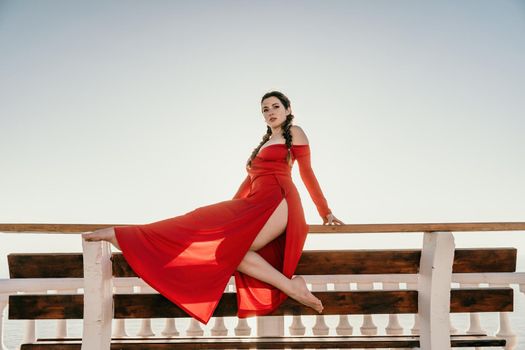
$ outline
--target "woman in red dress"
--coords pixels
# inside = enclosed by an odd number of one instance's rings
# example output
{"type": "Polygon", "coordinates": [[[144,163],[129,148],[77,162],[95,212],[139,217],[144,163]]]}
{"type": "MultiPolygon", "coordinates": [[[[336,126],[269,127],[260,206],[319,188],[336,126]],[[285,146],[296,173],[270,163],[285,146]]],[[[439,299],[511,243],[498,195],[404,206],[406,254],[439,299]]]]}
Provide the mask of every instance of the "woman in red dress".
{"type": "Polygon", "coordinates": [[[255,148],[246,164],[247,175],[232,199],[201,207],[179,216],[143,225],[117,226],[82,234],[86,241],[107,240],[119,249],[134,272],[147,283],[194,318],[205,324],[209,321],[232,275],[235,279],[239,318],[270,314],[289,296],[321,313],[323,309],[321,301],[310,292],[301,276],[293,276],[303,249],[308,230],[299,194],[292,180],[291,171],[294,161],[298,162],[300,175],[325,225],[344,224],[332,214],[311,167],[309,143],[304,131],[291,123],[293,118],[289,99],[282,92],[270,91],[263,96],[261,102],[262,113],[267,125],[267,131],[259,145],[255,148]]]}

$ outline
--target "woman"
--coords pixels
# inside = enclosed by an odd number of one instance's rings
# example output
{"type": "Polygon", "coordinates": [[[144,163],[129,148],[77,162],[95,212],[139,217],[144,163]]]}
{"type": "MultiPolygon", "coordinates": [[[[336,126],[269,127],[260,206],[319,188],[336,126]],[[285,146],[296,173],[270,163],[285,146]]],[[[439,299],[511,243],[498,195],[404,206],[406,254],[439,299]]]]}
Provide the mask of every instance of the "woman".
{"type": "Polygon", "coordinates": [[[136,274],[160,293],[202,323],[207,324],[221,297],[230,278],[234,273],[237,296],[239,318],[272,313],[288,296],[322,313],[323,303],[309,291],[302,276],[292,277],[300,258],[308,230],[298,191],[292,181],[291,172],[293,162],[297,159],[301,177],[323,220],[323,224],[344,224],[332,214],[311,167],[308,139],[300,127],[291,125],[293,118],[289,99],[281,92],[271,91],[263,96],[261,102],[262,113],[267,124],[267,131],[258,147],[254,149],[246,164],[247,176],[232,199],[201,207],[180,216],[144,225],[118,226],[83,234],[83,238],[88,241],[106,240],[122,251],[123,256],[136,274]]]}

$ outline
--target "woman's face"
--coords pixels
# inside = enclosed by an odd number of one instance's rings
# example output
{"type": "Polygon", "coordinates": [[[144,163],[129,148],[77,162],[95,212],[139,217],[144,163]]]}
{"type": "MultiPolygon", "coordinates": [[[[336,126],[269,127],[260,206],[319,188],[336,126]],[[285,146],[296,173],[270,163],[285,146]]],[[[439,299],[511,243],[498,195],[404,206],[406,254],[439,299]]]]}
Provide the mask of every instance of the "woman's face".
{"type": "Polygon", "coordinates": [[[286,120],[286,116],[291,113],[291,107],[285,109],[281,101],[277,97],[271,96],[262,101],[261,106],[263,115],[266,123],[272,128],[276,128],[282,124],[286,120]]]}

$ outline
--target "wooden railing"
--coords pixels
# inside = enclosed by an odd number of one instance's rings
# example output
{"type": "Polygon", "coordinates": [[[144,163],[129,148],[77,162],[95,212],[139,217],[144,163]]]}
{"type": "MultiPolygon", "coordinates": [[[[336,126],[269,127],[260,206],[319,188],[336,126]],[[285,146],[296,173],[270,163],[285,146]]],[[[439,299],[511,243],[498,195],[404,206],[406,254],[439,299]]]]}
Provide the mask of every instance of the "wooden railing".
{"type": "MultiPolygon", "coordinates": [[[[423,245],[422,255],[434,256],[442,254],[450,254],[450,249],[454,248],[453,232],[471,232],[476,233],[492,231],[525,231],[525,222],[484,222],[480,223],[426,223],[392,224],[314,225],[310,225],[310,234],[342,234],[422,232],[430,240],[439,236],[448,236],[452,245],[423,245]]],[[[419,289],[420,293],[425,291],[418,283],[417,274],[409,273],[396,275],[388,274],[336,275],[312,276],[304,276],[314,291],[326,290],[328,284],[333,284],[335,290],[348,290],[353,283],[358,290],[371,289],[374,283],[381,283],[383,289],[401,289],[400,284],[405,284],[419,289]]],[[[84,288],[83,278],[73,279],[54,279],[0,280],[0,317],[7,303],[7,296],[19,293],[37,292],[46,293],[50,290],[54,290],[58,293],[84,288]]],[[[100,228],[124,225],[123,224],[0,224],[0,232],[72,234],[90,231],[100,228]]],[[[510,273],[497,273],[469,274],[455,273],[450,276],[450,282],[466,286],[475,286],[486,283],[492,286],[520,285],[520,292],[525,293],[525,273],[514,272],[510,273]]],[[[257,317],[257,335],[284,336],[283,316],[257,317]]],[[[114,278],[113,286],[117,290],[133,292],[133,286],[139,286],[141,294],[155,292],[136,277],[114,278]]],[[[507,348],[512,349],[517,342],[516,336],[512,329],[506,312],[500,312],[499,317],[500,328],[497,335],[505,337],[507,341],[507,348]]],[[[422,335],[422,344],[430,344],[426,348],[437,348],[431,345],[434,340],[429,334],[426,340],[417,314],[415,314],[410,333],[422,335]]],[[[362,334],[377,334],[378,330],[371,315],[364,315],[360,328],[362,334]]],[[[328,334],[329,330],[323,315],[315,315],[316,321],[311,330],[314,335],[328,334]]],[[[340,315],[335,334],[348,334],[353,328],[346,315],[340,315]]],[[[396,314],[391,314],[385,330],[386,334],[398,334],[402,331],[396,314]]],[[[293,317],[289,331],[292,335],[306,333],[301,315],[293,317]]],[[[478,313],[470,313],[470,324],[467,333],[478,333],[483,331],[478,313]]],[[[223,335],[228,332],[222,319],[218,317],[210,330],[213,335],[223,335]]],[[[245,320],[239,320],[236,328],[228,331],[238,334],[253,334],[245,320]]],[[[186,331],[186,335],[202,335],[204,330],[200,323],[192,320],[189,327],[186,331]]],[[[167,319],[163,334],[174,336],[179,334],[173,319],[167,319]]],[[[124,319],[118,319],[112,336],[121,336],[126,334],[124,319]]],[[[142,336],[152,335],[151,322],[146,318],[142,323],[142,327],[137,335],[142,336]]],[[[35,321],[27,321],[25,341],[35,338],[35,321]]],[[[67,337],[64,319],[57,322],[57,338],[67,337]]],[[[428,285],[426,292],[431,296],[442,292],[428,285]]],[[[442,332],[454,333],[453,327],[449,328],[442,332]]],[[[2,336],[1,328],[4,321],[0,319],[0,336],[2,336]]],[[[427,271],[435,276],[438,271],[427,271]]],[[[0,338],[0,348],[3,343],[0,338]]],[[[506,242],[509,246],[513,242],[506,242]]],[[[232,281],[230,288],[234,288],[232,281]]]]}

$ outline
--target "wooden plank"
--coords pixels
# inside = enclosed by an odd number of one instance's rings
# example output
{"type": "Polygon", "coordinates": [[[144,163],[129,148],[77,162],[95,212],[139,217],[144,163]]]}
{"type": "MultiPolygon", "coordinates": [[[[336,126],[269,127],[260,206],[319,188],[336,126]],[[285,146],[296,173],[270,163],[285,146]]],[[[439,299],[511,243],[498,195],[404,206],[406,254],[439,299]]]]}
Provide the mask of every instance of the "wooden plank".
{"type": "MultiPolygon", "coordinates": [[[[322,300],[324,307],[323,315],[354,314],[417,313],[417,291],[408,290],[392,291],[379,291],[317,292],[313,293],[322,300]]],[[[49,294],[45,295],[9,295],[9,319],[62,319],[66,318],[83,319],[83,295],[61,295],[49,294]]],[[[114,318],[142,318],[189,317],[184,311],[160,294],[117,294],[113,296],[114,302],[114,318]]],[[[451,289],[451,312],[484,312],[513,311],[513,288],[474,288],[470,289],[451,289]]],[[[317,314],[313,309],[306,307],[289,297],[272,315],[313,315],[317,314]]],[[[213,316],[236,316],[237,308],[235,293],[224,293],[213,316]]]]}
{"type": "Polygon", "coordinates": [[[83,319],[83,295],[79,294],[72,295],[62,294],[30,295],[9,295],[8,319],[83,319]]]}
{"type": "MultiPolygon", "coordinates": [[[[404,290],[402,291],[361,291],[339,292],[313,292],[316,296],[322,300],[324,306],[323,315],[352,314],[379,314],[402,313],[417,313],[417,291],[404,290]]],[[[183,310],[159,294],[116,294],[114,298],[114,318],[142,318],[189,317],[183,310]]],[[[288,297],[280,307],[268,316],[292,315],[317,315],[316,311],[288,297]]],[[[224,293],[213,315],[218,316],[236,316],[237,312],[236,293],[224,293]]]]}
{"type": "MultiPolygon", "coordinates": [[[[303,251],[295,274],[308,275],[337,274],[373,274],[418,273],[421,250],[313,250],[303,251]]],[[[14,253],[8,255],[8,259],[10,278],[64,278],[68,277],[83,278],[83,271],[82,254],[76,253],[14,253]]],[[[516,268],[517,248],[463,248],[455,250],[455,256],[453,268],[453,273],[502,272],[514,272],[516,268]]],[[[121,253],[112,253],[113,273],[114,277],[136,277],[135,273],[127,263],[121,253]]]]}
{"type": "Polygon", "coordinates": [[[82,254],[76,253],[11,253],[7,257],[9,268],[9,278],[83,278],[83,259],[82,254]]]}
{"type": "MultiPolygon", "coordinates": [[[[469,222],[465,223],[405,223],[363,224],[325,225],[309,225],[309,233],[328,233],[332,234],[347,233],[388,233],[411,232],[454,231],[459,232],[507,231],[525,231],[525,222],[469,222]]],[[[128,226],[131,224],[54,224],[48,223],[44,224],[32,223],[2,223],[0,226],[0,232],[39,233],[70,233],[74,234],[104,228],[118,226],[128,226]]]]}
{"type": "MultiPolygon", "coordinates": [[[[407,274],[419,272],[421,250],[393,250],[311,250],[303,251],[295,273],[299,275],[351,274],[391,274],[400,273],[407,274]]],[[[517,248],[476,248],[468,249],[462,248],[455,250],[453,273],[507,272],[514,272],[516,267],[517,248]]],[[[113,276],[118,277],[138,277],[128,264],[121,253],[113,253],[112,257],[113,265],[113,276]]]]}
{"type": "Polygon", "coordinates": [[[461,249],[456,249],[453,266],[453,273],[469,273],[492,272],[516,272],[517,248],[463,248],[461,249]]]}
{"type": "Polygon", "coordinates": [[[507,288],[480,288],[458,289],[451,289],[451,300],[450,311],[455,313],[464,312],[508,312],[513,311],[513,289],[509,287],[507,288]]]}
{"type": "MultiPolygon", "coordinates": [[[[121,340],[113,339],[111,349],[133,350],[140,349],[187,349],[191,350],[210,349],[246,349],[251,348],[260,349],[283,348],[402,348],[420,347],[419,336],[393,335],[391,336],[317,336],[283,337],[189,337],[143,339],[127,339],[121,340]]],[[[506,340],[498,337],[473,335],[468,336],[462,335],[451,335],[451,343],[452,347],[472,347],[505,346],[506,340]]],[[[22,345],[21,350],[46,350],[50,349],[57,350],[77,350],[81,348],[80,340],[75,340],[61,341],[43,341],[39,343],[22,345]]]]}

